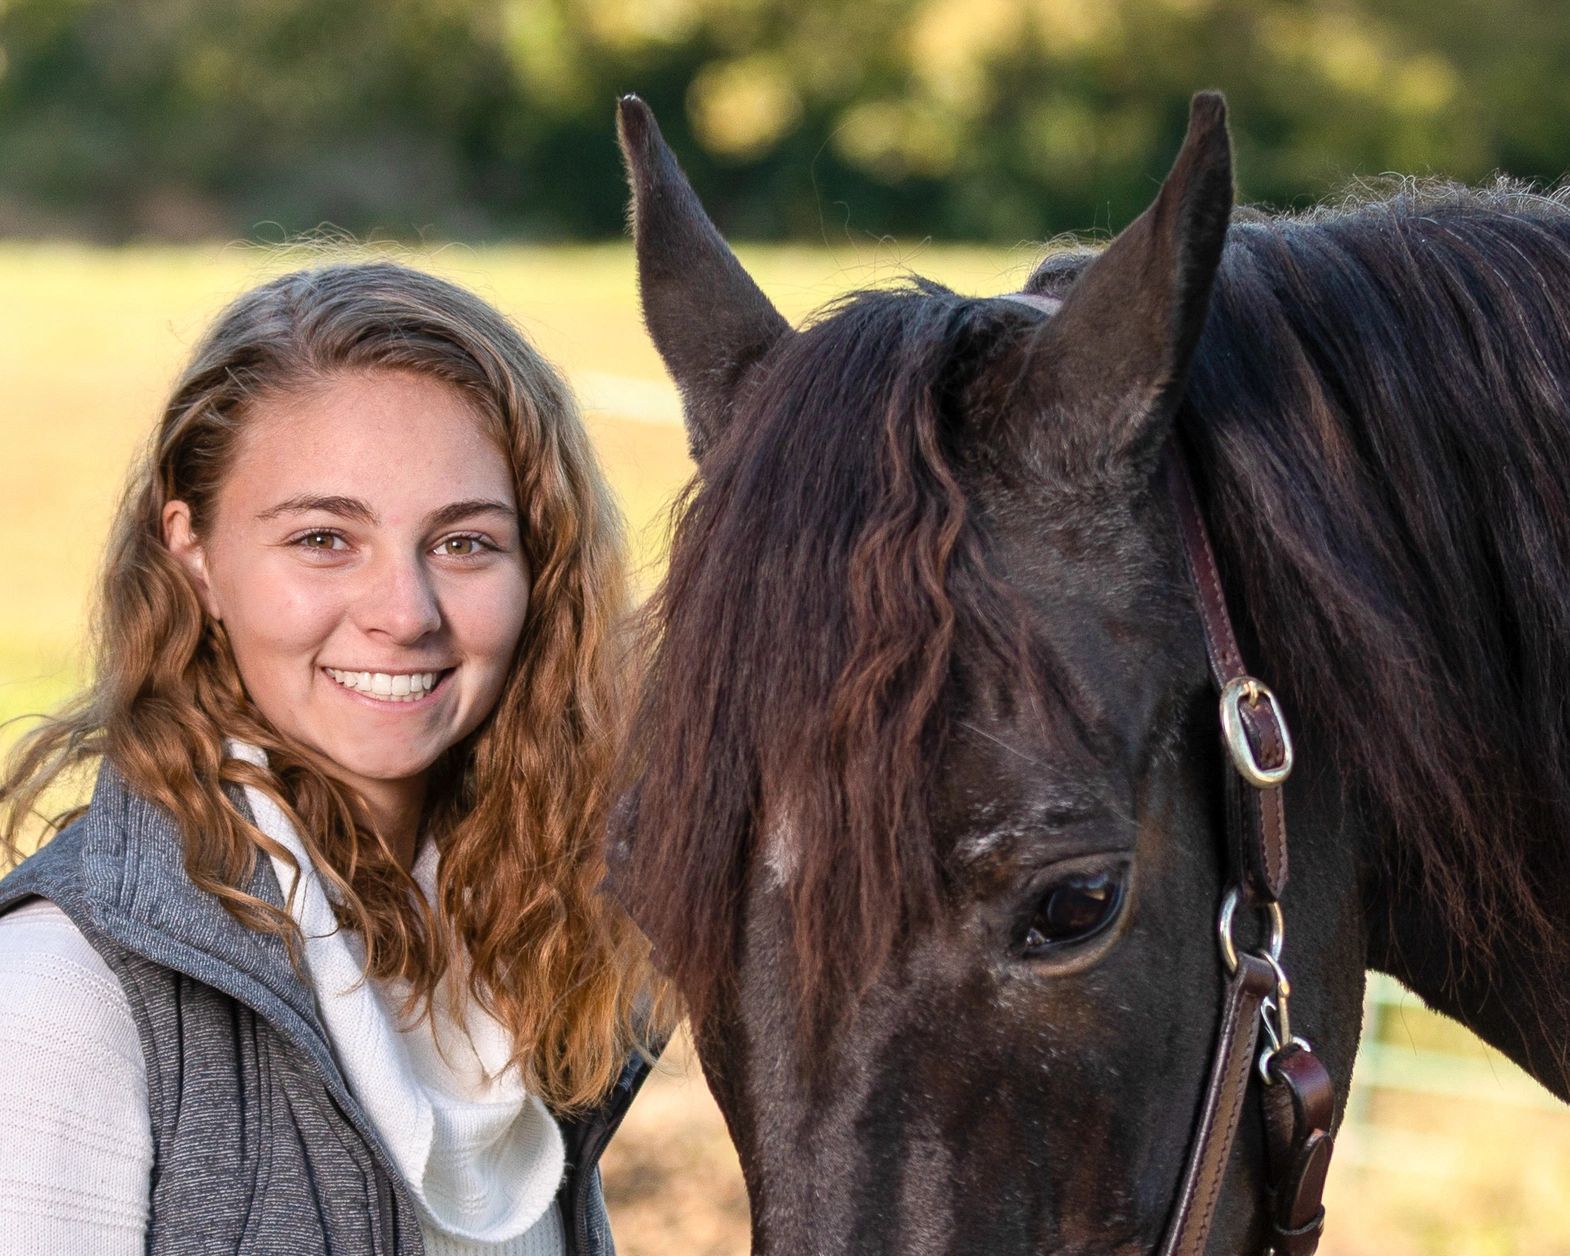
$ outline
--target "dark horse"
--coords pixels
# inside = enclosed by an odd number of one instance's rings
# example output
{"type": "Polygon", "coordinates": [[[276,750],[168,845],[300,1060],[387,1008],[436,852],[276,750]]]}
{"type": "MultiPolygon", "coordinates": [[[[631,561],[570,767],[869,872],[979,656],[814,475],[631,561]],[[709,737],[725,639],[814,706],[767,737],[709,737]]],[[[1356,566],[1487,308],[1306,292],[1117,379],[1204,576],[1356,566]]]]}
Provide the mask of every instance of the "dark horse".
{"type": "MultiPolygon", "coordinates": [[[[1234,212],[1230,149],[1220,97],[1199,96],[1177,161],[1151,208],[1105,248],[1052,253],[1014,299],[969,299],[927,282],[849,296],[798,331],[785,324],[714,230],[641,102],[619,108],[646,322],[683,396],[698,476],[685,499],[665,582],[650,607],[651,650],[613,846],[616,884],[690,1006],[702,1063],[739,1151],[750,1195],[755,1252],[779,1256],[1152,1252],[1168,1231],[1223,1010],[1215,921],[1225,885],[1223,755],[1200,621],[1163,461],[1179,455],[1191,469],[1246,660],[1282,695],[1299,765],[1285,788],[1294,870],[1284,902],[1294,1032],[1308,1038],[1346,1100],[1367,968],[1389,972],[1570,1099],[1570,209],[1525,189],[1399,184],[1390,195],[1297,216],[1234,212]]],[[[1263,1123],[1251,1094],[1216,1209],[1211,1253],[1258,1252],[1265,1238],[1263,1123]]]]}

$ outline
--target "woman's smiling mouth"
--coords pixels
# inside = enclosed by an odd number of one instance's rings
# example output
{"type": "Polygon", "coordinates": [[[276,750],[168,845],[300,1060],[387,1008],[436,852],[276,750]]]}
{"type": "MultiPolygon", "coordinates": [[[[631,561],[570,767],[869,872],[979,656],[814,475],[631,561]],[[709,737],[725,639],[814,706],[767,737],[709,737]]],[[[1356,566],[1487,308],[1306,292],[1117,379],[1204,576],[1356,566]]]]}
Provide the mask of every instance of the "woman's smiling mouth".
{"type": "Polygon", "coordinates": [[[392,703],[411,703],[418,702],[429,696],[451,673],[452,669],[420,672],[406,672],[356,671],[325,667],[323,671],[340,687],[375,700],[392,703]]]}

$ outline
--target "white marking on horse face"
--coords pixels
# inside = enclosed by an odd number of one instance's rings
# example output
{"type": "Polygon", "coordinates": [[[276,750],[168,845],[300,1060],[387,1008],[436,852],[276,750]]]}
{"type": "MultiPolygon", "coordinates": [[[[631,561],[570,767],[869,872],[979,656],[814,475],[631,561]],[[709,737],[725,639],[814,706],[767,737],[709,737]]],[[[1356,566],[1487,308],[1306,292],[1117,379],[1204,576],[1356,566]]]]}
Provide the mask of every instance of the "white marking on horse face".
{"type": "Polygon", "coordinates": [[[1108,814],[1106,803],[1078,783],[1055,787],[1045,781],[1037,781],[1034,796],[1027,800],[998,801],[984,806],[975,815],[976,826],[959,845],[955,853],[962,859],[974,859],[1014,849],[1023,849],[1052,839],[1077,825],[1102,818],[1108,814]]]}
{"type": "Polygon", "coordinates": [[[974,859],[989,855],[1001,849],[1006,850],[1014,847],[1028,835],[1028,826],[1018,822],[1010,822],[976,834],[964,843],[962,853],[964,857],[974,859]]]}
{"type": "Polygon", "coordinates": [[[769,884],[775,888],[783,888],[791,883],[798,870],[801,856],[800,837],[790,810],[781,809],[772,812],[765,829],[763,848],[763,863],[769,875],[769,884]]]}

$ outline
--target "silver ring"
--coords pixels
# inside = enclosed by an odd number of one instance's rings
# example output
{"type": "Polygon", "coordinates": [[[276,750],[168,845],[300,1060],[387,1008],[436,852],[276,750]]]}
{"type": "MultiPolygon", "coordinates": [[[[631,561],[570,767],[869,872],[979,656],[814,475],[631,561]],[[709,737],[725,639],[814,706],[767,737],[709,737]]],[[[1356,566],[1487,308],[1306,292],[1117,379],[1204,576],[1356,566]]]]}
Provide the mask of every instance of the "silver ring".
{"type": "MultiPolygon", "coordinates": [[[[1218,937],[1221,955],[1229,977],[1237,972],[1238,965],[1238,955],[1232,935],[1233,920],[1242,896],[1239,888],[1234,886],[1227,893],[1222,904],[1218,921],[1218,937]]],[[[1284,917],[1279,903],[1273,901],[1263,905],[1261,909],[1269,915],[1270,931],[1267,947],[1268,954],[1278,968],[1284,945],[1285,928],[1284,917]]]]}

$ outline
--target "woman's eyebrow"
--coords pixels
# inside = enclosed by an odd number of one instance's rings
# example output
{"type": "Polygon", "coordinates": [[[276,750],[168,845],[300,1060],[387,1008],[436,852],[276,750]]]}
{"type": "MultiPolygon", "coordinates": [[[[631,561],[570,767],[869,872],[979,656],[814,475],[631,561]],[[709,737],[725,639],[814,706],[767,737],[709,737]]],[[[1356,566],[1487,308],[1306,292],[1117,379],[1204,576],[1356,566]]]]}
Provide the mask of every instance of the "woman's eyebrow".
{"type": "MultiPolygon", "coordinates": [[[[288,514],[320,512],[354,520],[374,526],[381,522],[373,509],[363,500],[344,496],[301,494],[277,504],[258,514],[257,520],[269,520],[288,514]]],[[[500,515],[512,520],[518,513],[512,505],[495,499],[468,499],[449,503],[431,512],[426,519],[427,527],[440,527],[478,515],[487,514],[500,515]]]]}
{"type": "Polygon", "coordinates": [[[302,494],[279,503],[259,513],[256,517],[259,521],[271,520],[284,515],[311,512],[322,512],[374,525],[379,520],[369,505],[362,500],[343,496],[302,494]]]}
{"type": "Polygon", "coordinates": [[[427,516],[427,525],[433,527],[440,527],[477,515],[486,514],[501,515],[510,520],[516,518],[518,512],[514,506],[495,499],[473,499],[454,502],[439,508],[427,516]]]}

